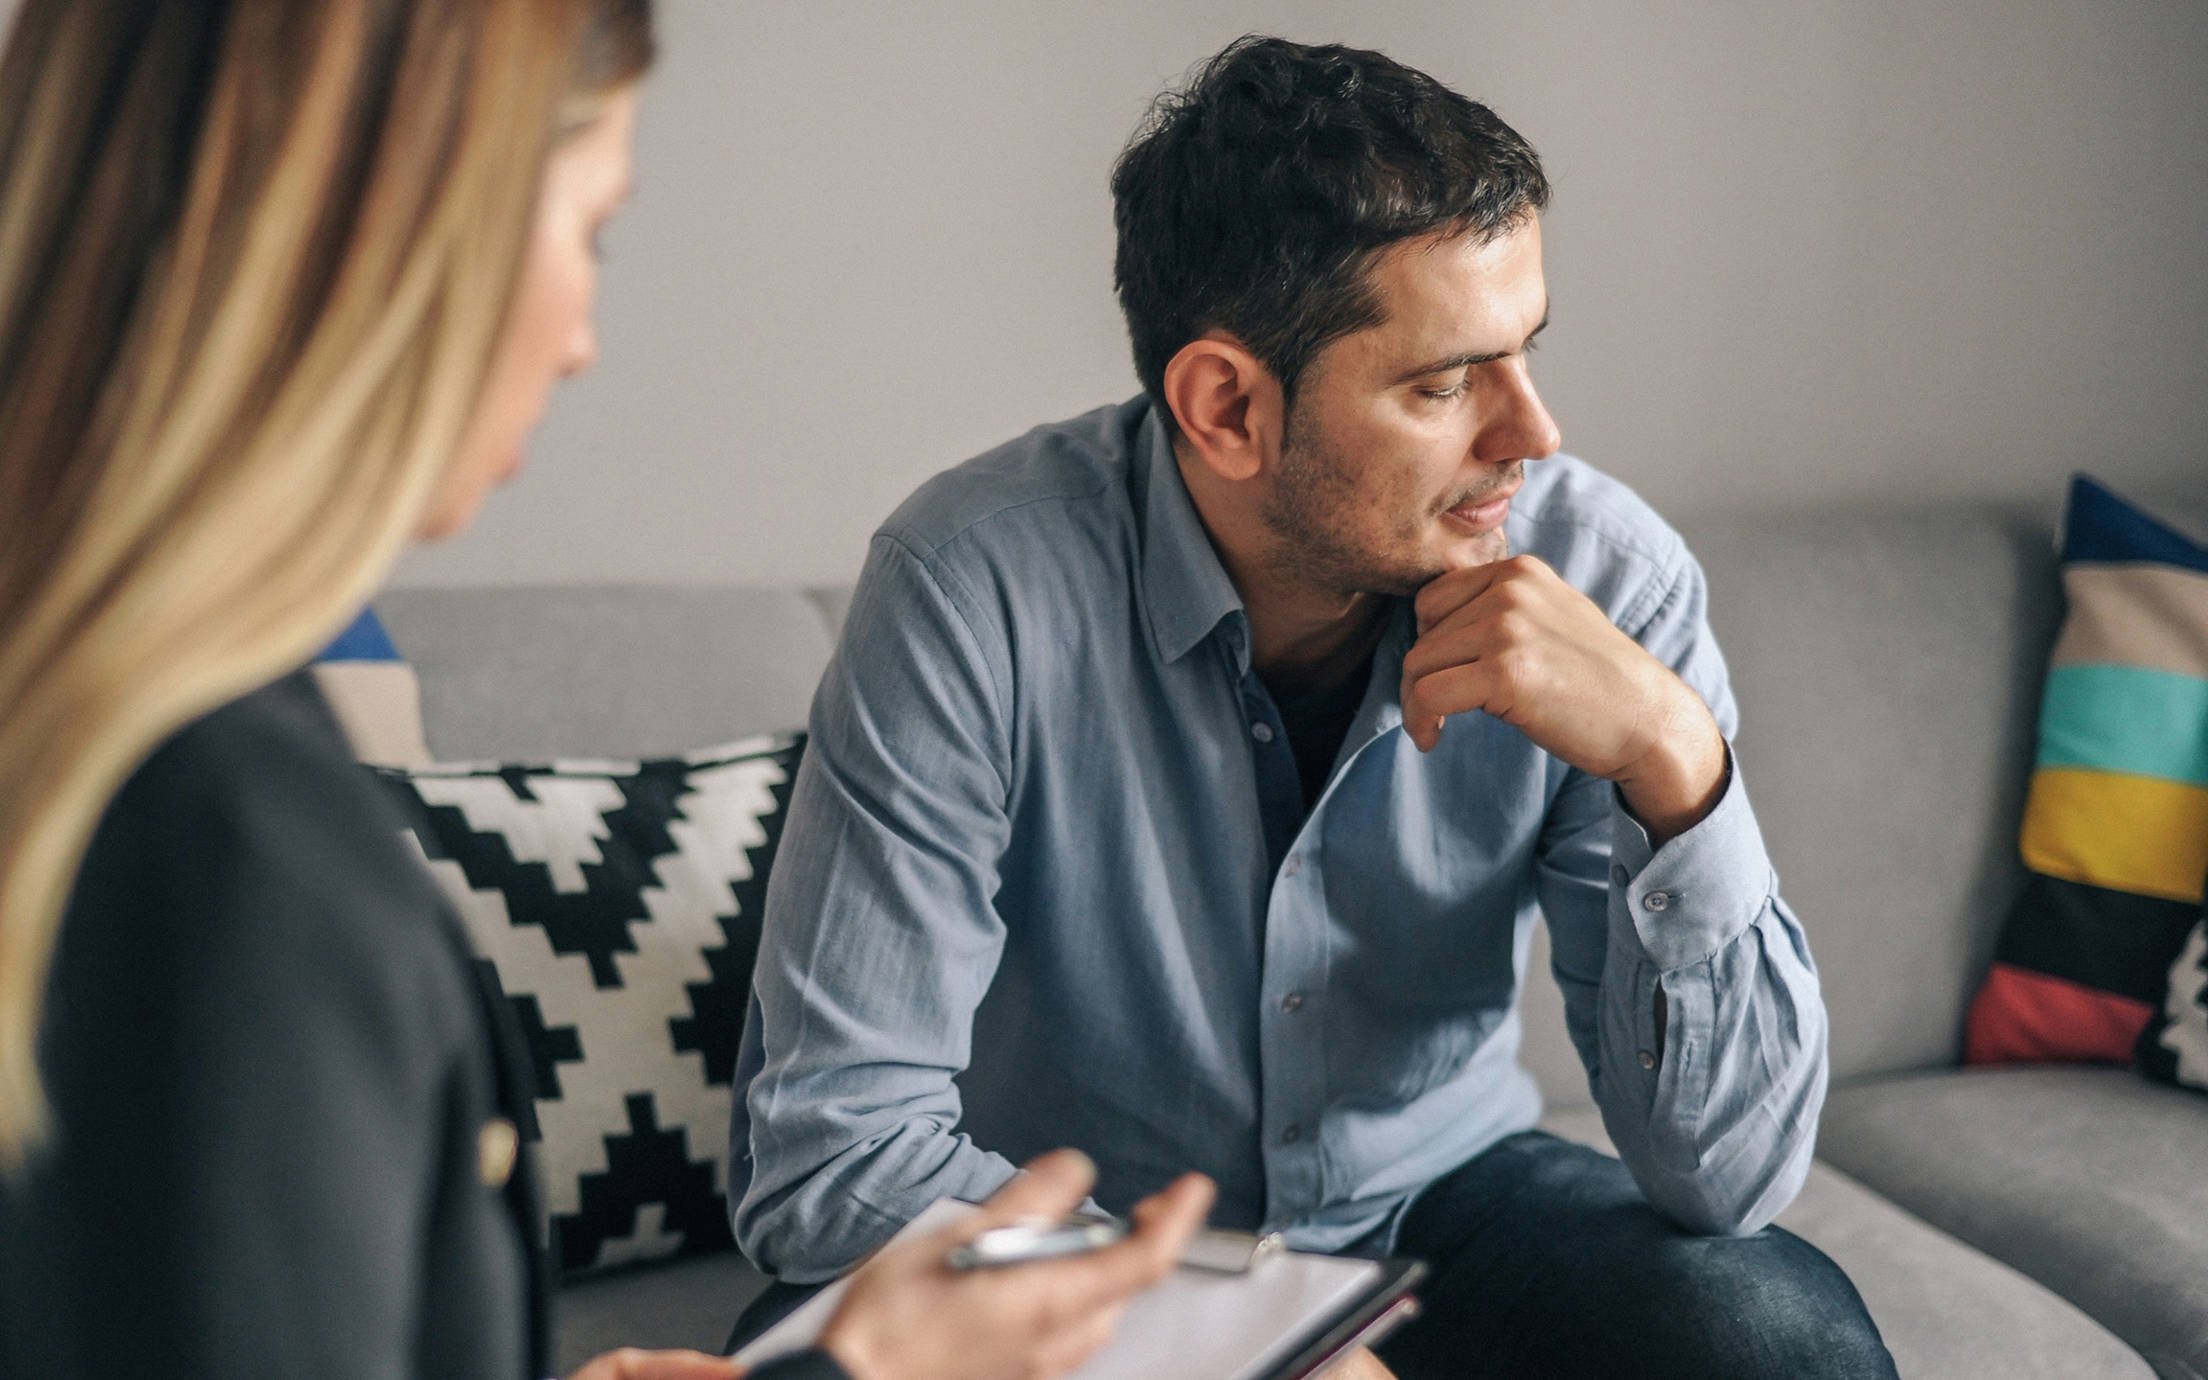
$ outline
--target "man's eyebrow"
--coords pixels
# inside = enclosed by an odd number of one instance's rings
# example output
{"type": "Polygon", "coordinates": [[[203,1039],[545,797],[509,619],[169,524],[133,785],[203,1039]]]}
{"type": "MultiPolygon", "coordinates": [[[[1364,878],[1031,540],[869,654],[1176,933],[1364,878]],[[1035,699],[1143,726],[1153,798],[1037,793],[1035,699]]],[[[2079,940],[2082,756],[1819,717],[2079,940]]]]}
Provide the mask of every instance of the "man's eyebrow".
{"type": "Polygon", "coordinates": [[[1545,308],[1543,317],[1517,350],[1498,352],[1464,352],[1448,356],[1405,371],[1393,381],[1398,384],[1439,373],[1495,362],[1525,349],[1549,325],[1549,314],[1545,308]]]}

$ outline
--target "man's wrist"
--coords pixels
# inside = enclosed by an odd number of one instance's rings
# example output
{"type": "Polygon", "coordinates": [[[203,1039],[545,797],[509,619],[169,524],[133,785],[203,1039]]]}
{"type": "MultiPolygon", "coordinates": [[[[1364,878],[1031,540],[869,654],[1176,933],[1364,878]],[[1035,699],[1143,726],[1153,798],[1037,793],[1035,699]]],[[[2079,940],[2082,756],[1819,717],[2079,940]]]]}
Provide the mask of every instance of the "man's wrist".
{"type": "Polygon", "coordinates": [[[1627,809],[1649,834],[1652,846],[1658,847],[1683,834],[1708,817],[1722,798],[1729,776],[1729,750],[1712,714],[1691,689],[1680,683],[1683,702],[1652,750],[1616,783],[1627,809]]]}

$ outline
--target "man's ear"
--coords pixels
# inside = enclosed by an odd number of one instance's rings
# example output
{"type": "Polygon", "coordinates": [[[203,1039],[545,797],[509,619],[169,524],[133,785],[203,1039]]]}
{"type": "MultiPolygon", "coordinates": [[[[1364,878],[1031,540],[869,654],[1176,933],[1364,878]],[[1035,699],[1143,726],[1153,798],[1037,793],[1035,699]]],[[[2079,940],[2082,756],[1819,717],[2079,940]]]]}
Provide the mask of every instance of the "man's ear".
{"type": "Polygon", "coordinates": [[[1202,463],[1222,479],[1239,482],[1254,477],[1277,459],[1283,420],[1281,391],[1271,372],[1234,337],[1223,332],[1213,332],[1186,345],[1167,363],[1163,379],[1165,397],[1187,446],[1202,463]]]}

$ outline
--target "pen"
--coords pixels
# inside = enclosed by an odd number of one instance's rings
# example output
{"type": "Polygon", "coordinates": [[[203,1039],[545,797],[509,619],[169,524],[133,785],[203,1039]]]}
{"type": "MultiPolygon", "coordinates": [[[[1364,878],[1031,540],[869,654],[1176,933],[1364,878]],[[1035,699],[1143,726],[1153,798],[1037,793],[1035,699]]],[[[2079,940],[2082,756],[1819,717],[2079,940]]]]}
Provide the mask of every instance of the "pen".
{"type": "MultiPolygon", "coordinates": [[[[988,1230],[949,1252],[945,1262],[953,1269],[964,1270],[1000,1267],[1083,1254],[1109,1245],[1125,1237],[1128,1226],[1117,1219],[1077,1215],[1063,1219],[1031,1218],[988,1230]]],[[[1179,1263],[1186,1267],[1221,1273],[1246,1273],[1284,1245],[1280,1233],[1257,1234],[1230,1230],[1208,1229],[1197,1233],[1183,1250],[1179,1263]]]]}

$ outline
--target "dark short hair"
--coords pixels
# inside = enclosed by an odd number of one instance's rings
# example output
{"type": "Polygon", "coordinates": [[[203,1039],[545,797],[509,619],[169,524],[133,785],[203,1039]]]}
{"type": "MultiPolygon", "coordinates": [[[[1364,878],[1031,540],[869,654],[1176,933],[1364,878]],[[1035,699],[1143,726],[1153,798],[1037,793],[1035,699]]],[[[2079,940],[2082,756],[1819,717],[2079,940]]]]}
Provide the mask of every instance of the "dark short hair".
{"type": "Polygon", "coordinates": [[[1399,241],[1434,232],[1493,239],[1546,205],[1550,189],[1533,148],[1488,108],[1377,52],[1252,35],[1238,40],[1204,64],[1185,88],[1161,96],[1114,168],[1117,286],[1141,382],[1172,427],[1162,390],[1165,366],[1184,345],[1213,329],[1228,331],[1273,372],[1291,402],[1301,374],[1326,344],[1383,319],[1367,273],[1378,254],[1399,241]]]}

